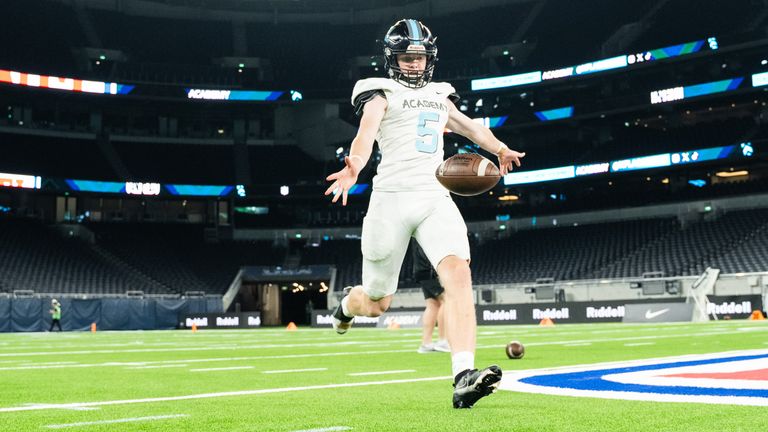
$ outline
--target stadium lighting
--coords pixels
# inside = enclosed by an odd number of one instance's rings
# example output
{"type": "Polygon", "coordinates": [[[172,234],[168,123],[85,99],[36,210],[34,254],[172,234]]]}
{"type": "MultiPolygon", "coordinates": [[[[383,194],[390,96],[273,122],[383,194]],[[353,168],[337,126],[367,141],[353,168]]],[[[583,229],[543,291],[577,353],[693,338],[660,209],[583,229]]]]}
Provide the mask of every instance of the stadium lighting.
{"type": "Polygon", "coordinates": [[[739,170],[737,171],[722,171],[718,172],[715,174],[717,177],[724,178],[738,177],[742,176],[746,176],[750,173],[746,170],[739,170]]]}

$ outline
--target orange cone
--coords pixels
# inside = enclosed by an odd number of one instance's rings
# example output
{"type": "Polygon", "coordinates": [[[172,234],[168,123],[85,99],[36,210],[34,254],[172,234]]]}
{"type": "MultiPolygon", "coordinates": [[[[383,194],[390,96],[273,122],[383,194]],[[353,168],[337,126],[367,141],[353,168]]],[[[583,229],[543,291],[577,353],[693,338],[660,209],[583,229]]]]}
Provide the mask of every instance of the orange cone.
{"type": "Polygon", "coordinates": [[[387,328],[390,330],[395,330],[400,329],[400,324],[393,320],[391,320],[387,328]]]}
{"type": "Polygon", "coordinates": [[[754,310],[748,319],[749,320],[764,320],[766,319],[761,310],[754,310]]]}
{"type": "Polygon", "coordinates": [[[287,331],[296,331],[297,329],[297,327],[295,323],[290,321],[286,328],[287,331]]]}
{"type": "Polygon", "coordinates": [[[191,331],[194,333],[197,332],[197,328],[196,323],[192,323],[191,331]]]}
{"type": "Polygon", "coordinates": [[[93,322],[90,327],[91,332],[94,333],[96,332],[97,327],[95,322],[93,322]]]}
{"type": "Polygon", "coordinates": [[[545,318],[541,320],[539,324],[541,326],[548,326],[546,327],[554,326],[554,322],[549,318],[545,318]]]}

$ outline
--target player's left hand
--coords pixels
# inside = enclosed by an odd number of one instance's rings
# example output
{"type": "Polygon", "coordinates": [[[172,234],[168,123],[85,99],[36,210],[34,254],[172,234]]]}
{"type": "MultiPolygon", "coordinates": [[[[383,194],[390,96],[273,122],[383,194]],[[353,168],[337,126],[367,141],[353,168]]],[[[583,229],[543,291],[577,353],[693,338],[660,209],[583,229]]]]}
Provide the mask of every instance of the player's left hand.
{"type": "Polygon", "coordinates": [[[506,175],[508,173],[513,170],[514,166],[521,167],[521,159],[527,154],[524,152],[519,152],[512,150],[508,148],[504,148],[498,155],[500,172],[502,176],[506,175]]]}

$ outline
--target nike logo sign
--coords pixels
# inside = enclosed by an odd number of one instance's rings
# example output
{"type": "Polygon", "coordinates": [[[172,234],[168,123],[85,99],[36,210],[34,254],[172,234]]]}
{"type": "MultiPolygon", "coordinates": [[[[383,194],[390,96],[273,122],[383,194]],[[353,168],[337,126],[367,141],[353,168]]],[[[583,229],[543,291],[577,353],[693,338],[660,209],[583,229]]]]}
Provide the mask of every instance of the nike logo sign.
{"type": "Polygon", "coordinates": [[[649,320],[657,317],[669,311],[669,308],[665,308],[667,309],[663,309],[653,312],[650,309],[646,311],[645,315],[645,319],[649,320]]]}

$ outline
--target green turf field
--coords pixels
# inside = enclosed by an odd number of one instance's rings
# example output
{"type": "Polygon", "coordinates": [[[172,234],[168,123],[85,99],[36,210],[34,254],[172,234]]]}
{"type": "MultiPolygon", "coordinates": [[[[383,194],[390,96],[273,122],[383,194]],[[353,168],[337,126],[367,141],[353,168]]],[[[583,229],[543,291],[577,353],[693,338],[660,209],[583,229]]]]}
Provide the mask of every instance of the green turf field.
{"type": "MultiPolygon", "coordinates": [[[[342,337],[329,330],[303,329],[293,332],[277,329],[233,331],[184,331],[0,334],[0,431],[80,430],[85,431],[290,431],[315,430],[394,431],[596,431],[640,430],[661,431],[754,431],[764,428],[768,420],[768,407],[627,401],[556,396],[499,391],[468,410],[451,409],[450,355],[442,353],[416,354],[420,338],[418,330],[353,329],[342,337]]],[[[477,366],[497,363],[506,371],[749,349],[768,349],[768,322],[721,321],[697,324],[637,325],[613,324],[558,325],[551,328],[532,326],[495,326],[479,328],[477,366]],[[513,338],[526,344],[526,357],[521,360],[508,360],[503,346],[513,338]]]]}

